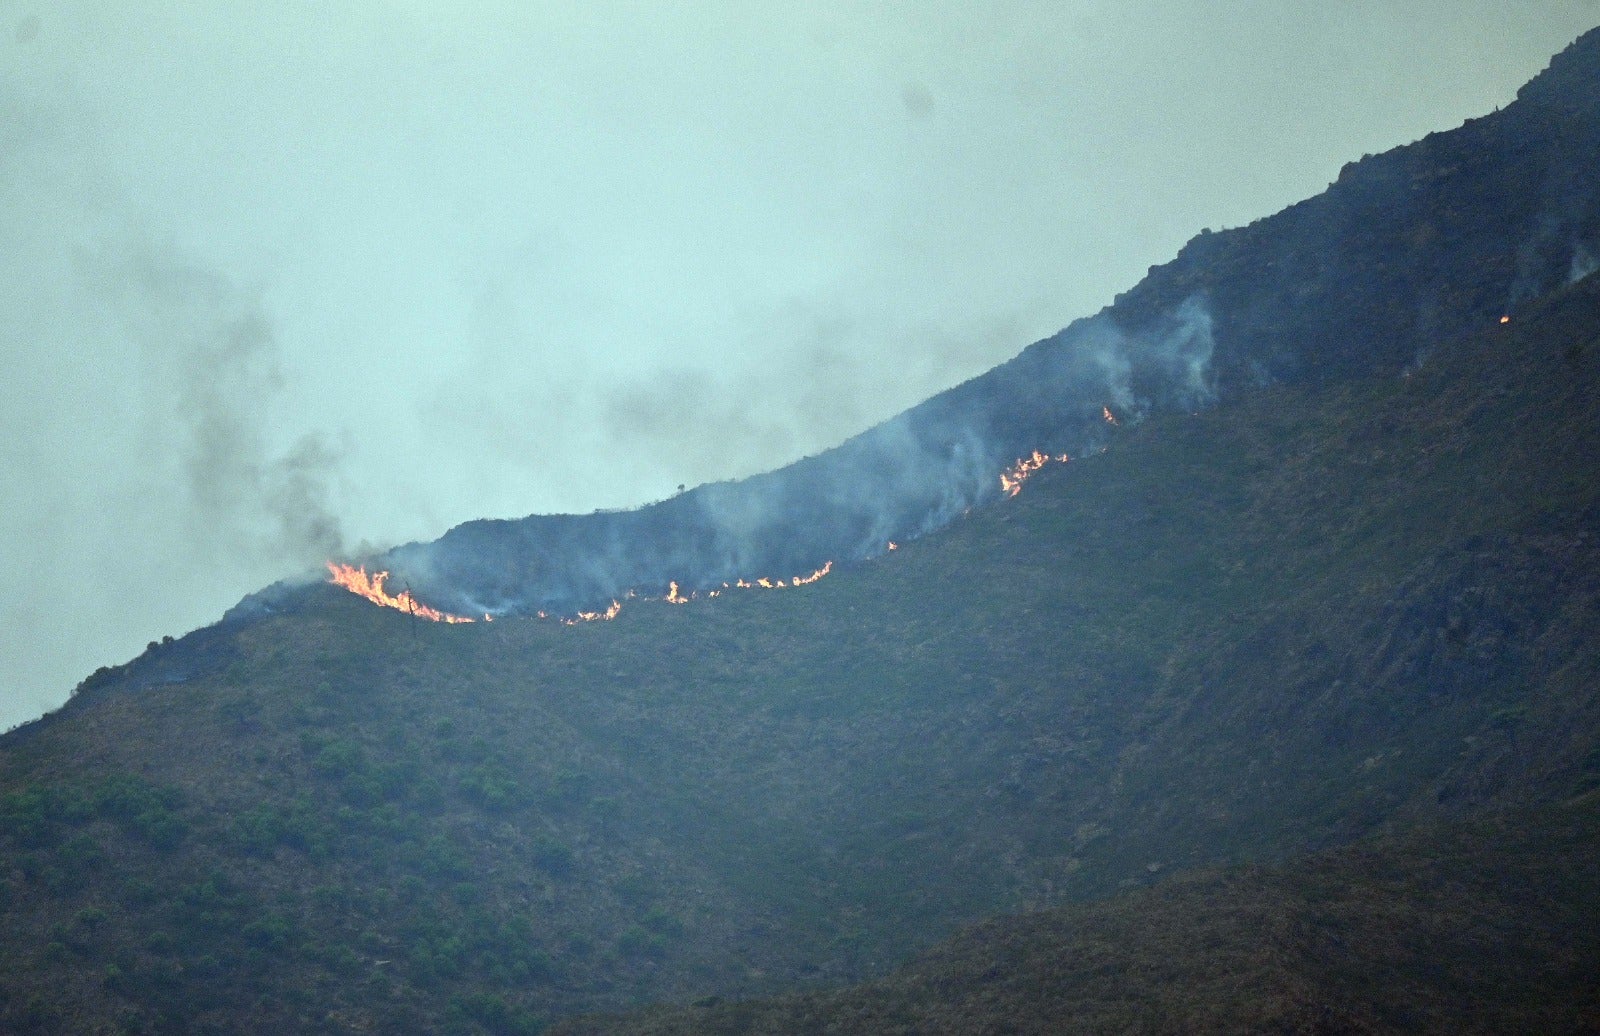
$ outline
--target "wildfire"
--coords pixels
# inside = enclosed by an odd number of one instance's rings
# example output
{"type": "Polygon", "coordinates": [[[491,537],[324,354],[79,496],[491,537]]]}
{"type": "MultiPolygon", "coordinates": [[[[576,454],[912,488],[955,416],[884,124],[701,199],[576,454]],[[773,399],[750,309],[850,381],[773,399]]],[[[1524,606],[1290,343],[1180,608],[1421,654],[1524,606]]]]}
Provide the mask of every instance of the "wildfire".
{"type": "Polygon", "coordinates": [[[816,582],[831,572],[833,562],[830,560],[820,568],[814,571],[808,576],[795,576],[792,581],[792,586],[801,586],[816,582]]]}
{"type": "MultiPolygon", "coordinates": [[[[741,578],[732,583],[724,582],[720,588],[706,591],[703,596],[707,599],[718,597],[729,591],[737,589],[773,589],[799,587],[817,582],[832,571],[833,561],[829,560],[821,567],[808,574],[794,576],[787,579],[781,578],[761,577],[751,580],[741,578]]],[[[676,581],[671,581],[667,595],[661,599],[673,604],[685,604],[702,597],[701,591],[683,592],[676,581]]]]}
{"type": "MultiPolygon", "coordinates": [[[[579,611],[576,616],[559,619],[563,625],[574,626],[582,622],[601,621],[611,621],[620,613],[622,606],[618,600],[613,599],[609,607],[603,611],[579,611]]],[[[546,613],[538,612],[540,618],[546,618],[546,613]]]]}
{"type": "Polygon", "coordinates": [[[1102,409],[1104,420],[1108,423],[1114,426],[1120,424],[1107,406],[1103,406],[1102,409]]]}
{"type": "MultiPolygon", "coordinates": [[[[642,595],[637,589],[630,589],[603,610],[581,611],[572,616],[553,616],[542,610],[535,613],[539,619],[554,619],[564,625],[573,626],[586,622],[614,620],[621,612],[622,600],[635,601],[661,600],[669,604],[682,605],[700,598],[715,598],[736,589],[776,589],[806,586],[818,581],[831,573],[834,561],[830,560],[810,573],[786,578],[761,577],[724,582],[720,589],[684,592],[677,581],[670,581],[665,596],[654,598],[642,595]]],[[[380,606],[391,608],[431,621],[452,624],[476,622],[475,618],[447,613],[417,601],[408,588],[396,596],[384,587],[390,574],[387,570],[369,574],[364,567],[328,561],[326,565],[332,582],[380,606]]],[[[1029,456],[1020,458],[999,473],[1001,491],[1008,497],[1016,497],[1029,477],[1050,463],[1067,463],[1072,458],[1064,453],[1055,456],[1036,449],[1029,456]]],[[[1105,422],[1115,425],[1119,422],[1108,407],[1102,406],[1105,422]]],[[[886,551],[895,552],[900,545],[889,540],[886,551]]],[[[482,619],[489,622],[492,617],[486,614],[482,619]]]]}
{"type": "Polygon", "coordinates": [[[1511,317],[1508,315],[1502,315],[1499,320],[1499,323],[1503,325],[1507,324],[1511,321],[1511,317]]]}
{"type": "MultiPolygon", "coordinates": [[[[623,600],[659,600],[680,606],[701,598],[715,598],[736,589],[777,589],[799,587],[813,584],[831,573],[834,561],[830,560],[812,572],[787,578],[761,577],[724,582],[720,589],[684,592],[677,581],[670,581],[665,596],[652,598],[630,588],[604,610],[580,611],[571,616],[553,616],[542,610],[535,613],[542,620],[554,619],[567,627],[587,622],[613,620],[621,613],[623,600]]],[[[326,565],[332,582],[380,606],[395,609],[426,620],[451,624],[476,622],[475,618],[447,613],[419,602],[407,588],[397,595],[384,588],[390,572],[384,571],[369,574],[364,567],[328,561],[326,565]]],[[[999,484],[1006,497],[1016,497],[1030,476],[1052,462],[1065,463],[1071,461],[1068,454],[1053,455],[1035,449],[1029,456],[1020,458],[999,473],[999,484]]],[[[1112,425],[1119,423],[1108,407],[1102,407],[1103,418],[1112,425]]],[[[889,540],[886,551],[895,552],[900,544],[889,540]]],[[[486,614],[482,621],[490,621],[492,617],[486,614]]]]}
{"type": "Polygon", "coordinates": [[[1052,461],[1067,463],[1071,458],[1066,454],[1054,456],[1035,449],[1030,456],[1018,460],[1000,473],[999,478],[1003,493],[1008,497],[1015,497],[1020,493],[1024,482],[1033,474],[1052,461]]]}
{"type": "Polygon", "coordinates": [[[383,586],[389,575],[386,570],[368,575],[363,567],[331,562],[326,565],[331,575],[330,581],[380,606],[393,608],[430,621],[454,624],[475,622],[473,618],[445,613],[416,601],[408,588],[397,595],[390,594],[383,586]]]}

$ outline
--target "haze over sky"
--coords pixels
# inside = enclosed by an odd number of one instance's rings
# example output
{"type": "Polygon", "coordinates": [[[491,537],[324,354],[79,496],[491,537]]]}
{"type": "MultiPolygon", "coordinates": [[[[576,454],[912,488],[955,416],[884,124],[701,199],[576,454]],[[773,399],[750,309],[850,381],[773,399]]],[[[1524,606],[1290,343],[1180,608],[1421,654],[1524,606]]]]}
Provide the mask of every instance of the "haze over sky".
{"type": "Polygon", "coordinates": [[[215,619],[242,595],[341,551],[435,536],[467,518],[628,506],[670,495],[676,486],[750,474],[825,448],[1098,309],[1202,228],[1239,225],[1324,189],[1343,163],[1494,109],[1600,15],[1596,1],[1239,2],[575,3],[154,3],[0,0],[0,729],[54,708],[89,671],[215,619]]]}

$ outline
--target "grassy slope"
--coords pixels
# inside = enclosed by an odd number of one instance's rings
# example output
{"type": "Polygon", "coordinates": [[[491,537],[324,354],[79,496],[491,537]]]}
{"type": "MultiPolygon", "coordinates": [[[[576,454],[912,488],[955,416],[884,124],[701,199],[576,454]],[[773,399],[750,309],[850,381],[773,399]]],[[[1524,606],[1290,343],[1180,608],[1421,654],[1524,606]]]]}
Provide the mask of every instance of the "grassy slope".
{"type": "Polygon", "coordinates": [[[743,594],[685,607],[634,605],[617,622],[569,629],[528,621],[450,628],[422,625],[329,588],[305,611],[181,641],[92,680],[71,708],[0,746],[0,901],[8,937],[0,953],[0,1020],[7,1028],[209,1026],[348,1031],[375,1025],[517,1032],[574,1011],[868,977],[975,917],[1117,891],[1202,865],[1278,859],[1400,822],[1497,805],[1560,801],[1600,780],[1596,552],[1600,288],[1589,283],[1509,326],[1444,350],[1412,378],[1268,391],[1194,417],[1162,418],[1123,433],[1107,455],[1040,472],[1022,495],[884,559],[798,591],[743,594]]]}

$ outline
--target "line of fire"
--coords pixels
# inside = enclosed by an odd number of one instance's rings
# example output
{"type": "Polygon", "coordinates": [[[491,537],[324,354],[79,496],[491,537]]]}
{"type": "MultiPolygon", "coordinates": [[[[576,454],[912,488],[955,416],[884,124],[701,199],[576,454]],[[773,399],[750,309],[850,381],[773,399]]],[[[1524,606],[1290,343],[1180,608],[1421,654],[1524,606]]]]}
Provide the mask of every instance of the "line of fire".
{"type": "MultiPolygon", "coordinates": [[[[539,619],[555,619],[565,625],[616,619],[622,608],[622,601],[662,601],[680,606],[701,598],[710,599],[735,590],[793,588],[815,583],[832,572],[834,562],[830,560],[808,574],[784,578],[763,577],[724,582],[720,588],[683,593],[677,581],[671,581],[666,594],[659,597],[644,596],[632,589],[603,610],[581,611],[571,616],[552,616],[543,610],[536,613],[539,619]]],[[[364,566],[328,561],[326,566],[330,574],[329,581],[377,605],[402,611],[417,618],[451,625],[493,620],[491,615],[485,613],[481,618],[447,613],[417,601],[408,588],[395,595],[386,589],[389,571],[368,573],[364,566]]],[[[1071,460],[1068,454],[1049,454],[1035,449],[1029,456],[1020,458],[999,473],[998,477],[1001,494],[1009,499],[1018,495],[1027,479],[1050,463],[1066,463],[1071,460]]],[[[1119,424],[1109,407],[1102,407],[1103,418],[1109,425],[1119,424]]],[[[889,541],[885,553],[897,550],[899,545],[889,541]]]]}

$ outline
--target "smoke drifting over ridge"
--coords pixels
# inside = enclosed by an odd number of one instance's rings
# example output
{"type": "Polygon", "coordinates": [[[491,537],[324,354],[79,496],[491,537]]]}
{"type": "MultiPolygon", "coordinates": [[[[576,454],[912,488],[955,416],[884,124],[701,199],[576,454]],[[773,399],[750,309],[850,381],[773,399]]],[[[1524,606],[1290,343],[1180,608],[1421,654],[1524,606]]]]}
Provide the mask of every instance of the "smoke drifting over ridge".
{"type": "Polygon", "coordinates": [[[999,470],[1035,450],[1081,455],[1104,442],[1108,403],[1134,421],[1157,409],[1204,406],[1228,388],[1280,380],[1311,381],[1398,373],[1437,340],[1501,325],[1507,295],[1539,296],[1566,283],[1570,254],[1554,228],[1588,228],[1598,217],[1593,192],[1562,190],[1564,219],[1552,223],[1548,199],[1530,198],[1506,186],[1529,182],[1559,183],[1600,164],[1600,113],[1592,87],[1600,66],[1599,29],[1568,48],[1506,110],[1346,167],[1327,192],[1243,229],[1200,235],[1100,314],[1030,347],[1017,357],[816,457],[741,482],[713,484],[637,511],[466,523],[431,544],[410,544],[376,559],[439,608],[457,614],[579,611],[634,590],[649,596],[707,588],[758,575],[790,576],[884,552],[890,541],[920,536],[999,494],[999,470]],[[1406,256],[1413,278],[1391,272],[1395,256],[1406,256]],[[1396,320],[1427,303],[1426,320],[1396,320]],[[1470,162],[1473,176],[1453,175],[1470,162]]]}
{"type": "Polygon", "coordinates": [[[709,484],[639,510],[466,523],[433,543],[408,545],[371,560],[434,606],[455,614],[576,613],[632,592],[661,597],[674,582],[686,593],[758,576],[787,577],[884,553],[889,542],[911,540],[944,526],[969,509],[1000,497],[999,472],[1034,449],[1080,457],[1098,451],[1108,438],[1107,407],[1134,423],[1156,409],[1194,408],[1214,401],[1212,318],[1202,296],[1192,296],[1140,333],[1129,333],[1109,313],[1081,321],[1006,363],[816,456],[746,480],[709,484]]]}

